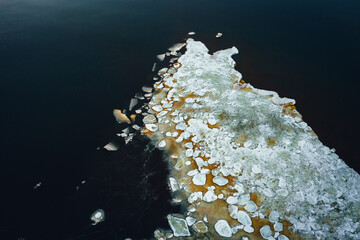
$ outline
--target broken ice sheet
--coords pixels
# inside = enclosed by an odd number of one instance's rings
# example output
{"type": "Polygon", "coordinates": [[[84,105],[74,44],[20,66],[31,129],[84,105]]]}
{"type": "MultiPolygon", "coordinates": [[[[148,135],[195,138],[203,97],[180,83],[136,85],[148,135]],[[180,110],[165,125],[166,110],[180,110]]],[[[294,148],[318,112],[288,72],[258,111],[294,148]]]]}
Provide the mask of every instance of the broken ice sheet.
{"type": "MultiPolygon", "coordinates": [[[[186,44],[186,53],[173,61],[176,72],[171,65],[160,70],[158,76],[152,95],[148,106],[154,116],[144,121],[146,134],[154,141],[154,147],[166,138],[165,150],[176,157],[169,158],[171,169],[170,177],[178,182],[179,188],[174,194],[174,199],[184,207],[187,216],[200,216],[212,212],[215,218],[208,217],[209,235],[213,239],[226,237],[238,239],[235,234],[239,229],[231,228],[230,223],[236,222],[242,229],[238,232],[248,233],[249,237],[262,235],[269,239],[276,238],[280,239],[299,238],[298,233],[312,239],[326,239],[332,237],[339,239],[360,239],[355,223],[360,222],[357,215],[360,196],[360,176],[345,165],[334,152],[325,147],[302,119],[294,107],[295,101],[289,98],[281,98],[276,92],[258,89],[242,80],[242,74],[234,69],[235,63],[231,56],[239,51],[234,47],[219,51],[211,55],[204,44],[189,38],[186,44]],[[332,206],[341,206],[339,217],[335,218],[332,206]],[[257,217],[263,221],[262,227],[255,224],[257,217]],[[283,228],[280,234],[271,232],[283,228]],[[328,228],[329,223],[333,225],[334,231],[328,228]],[[224,208],[228,217],[222,217],[224,208]],[[268,209],[270,214],[265,214],[264,209],[268,209]],[[330,221],[323,221],[324,217],[330,221]]],[[[175,54],[179,46],[171,49],[168,55],[175,54]]],[[[202,216],[195,221],[202,221],[202,216]]]]}

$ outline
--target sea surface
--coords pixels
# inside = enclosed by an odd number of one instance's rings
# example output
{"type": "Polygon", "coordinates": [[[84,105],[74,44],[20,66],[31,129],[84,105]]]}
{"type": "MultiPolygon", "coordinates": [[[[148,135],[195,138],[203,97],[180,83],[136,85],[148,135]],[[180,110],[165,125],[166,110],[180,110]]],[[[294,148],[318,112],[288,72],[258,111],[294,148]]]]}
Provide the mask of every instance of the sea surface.
{"type": "Polygon", "coordinates": [[[129,99],[145,84],[149,84],[153,75],[151,70],[157,54],[163,53],[174,43],[184,41],[189,31],[196,31],[194,38],[202,41],[213,51],[235,46],[240,50],[234,58],[246,81],[259,88],[277,91],[280,96],[297,99],[296,107],[325,145],[336,149],[337,154],[351,167],[359,172],[359,149],[360,121],[359,108],[360,2],[355,0],[345,1],[324,0],[312,1],[225,0],[221,1],[188,0],[184,1],[157,0],[0,0],[0,100],[1,104],[0,199],[0,239],[44,240],[49,239],[122,239],[129,237],[135,239],[150,238],[157,227],[167,228],[166,214],[180,209],[170,204],[171,197],[167,189],[166,178],[168,171],[162,152],[153,149],[146,138],[136,136],[133,144],[126,145],[121,142],[119,152],[110,153],[101,148],[114,138],[121,128],[111,115],[114,108],[128,108],[129,99]],[[90,216],[97,208],[105,210],[105,221],[95,226],[91,225],[90,216]],[[224,34],[219,40],[214,37],[219,32],[224,34]],[[40,182],[40,187],[33,189],[40,182]]]}

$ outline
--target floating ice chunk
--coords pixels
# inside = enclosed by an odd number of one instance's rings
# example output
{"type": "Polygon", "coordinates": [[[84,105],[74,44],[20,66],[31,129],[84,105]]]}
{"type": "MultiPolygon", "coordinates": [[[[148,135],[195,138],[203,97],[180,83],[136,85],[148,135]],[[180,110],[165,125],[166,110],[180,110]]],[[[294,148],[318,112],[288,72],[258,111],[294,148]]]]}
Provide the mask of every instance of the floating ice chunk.
{"type": "Polygon", "coordinates": [[[236,197],[230,196],[226,199],[226,202],[229,204],[235,204],[239,201],[238,200],[236,197]]]}
{"type": "Polygon", "coordinates": [[[280,176],[278,186],[281,188],[286,188],[287,185],[286,182],[285,178],[281,177],[280,176]]]}
{"type": "Polygon", "coordinates": [[[185,219],[188,225],[189,226],[193,225],[196,221],[196,218],[194,218],[189,216],[188,215],[185,219]]]}
{"type": "Polygon", "coordinates": [[[114,109],[113,112],[113,114],[117,122],[121,123],[125,122],[127,123],[131,123],[130,119],[118,109],[114,109]]]}
{"type": "Polygon", "coordinates": [[[226,220],[219,220],[215,223],[214,227],[216,231],[220,236],[225,237],[231,237],[232,235],[232,230],[230,226],[226,220]]]}
{"type": "Polygon", "coordinates": [[[280,234],[277,239],[280,240],[289,240],[289,238],[284,235],[280,234]]]}
{"type": "Polygon", "coordinates": [[[272,237],[272,231],[269,225],[264,225],[264,226],[260,228],[260,233],[263,238],[267,239],[271,237],[272,237]]]}
{"type": "Polygon", "coordinates": [[[145,124],[146,129],[147,129],[152,132],[156,132],[158,130],[158,126],[155,124],[145,124]]]}
{"type": "Polygon", "coordinates": [[[172,52],[178,51],[187,44],[184,43],[177,43],[173,45],[173,46],[167,49],[172,52]]]}
{"type": "Polygon", "coordinates": [[[40,187],[42,183],[40,182],[38,183],[32,188],[36,189],[40,187]]]}
{"type": "Polygon", "coordinates": [[[156,69],[157,63],[154,63],[152,68],[152,72],[154,72],[156,69]]]}
{"type": "Polygon", "coordinates": [[[250,233],[254,232],[254,228],[252,226],[248,225],[247,224],[244,228],[244,231],[248,233],[250,233]]]}
{"type": "Polygon", "coordinates": [[[189,176],[193,176],[199,173],[200,172],[196,169],[192,170],[191,170],[186,174],[189,176]]]}
{"type": "Polygon", "coordinates": [[[137,102],[138,104],[138,99],[134,98],[132,98],[129,105],[129,110],[130,112],[135,105],[136,107],[137,102]]]}
{"type": "MultiPolygon", "coordinates": [[[[158,60],[163,61],[165,58],[165,54],[161,54],[157,55],[158,60]]],[[[154,68],[153,72],[155,70],[154,68]]]]}
{"type": "Polygon", "coordinates": [[[191,203],[192,203],[198,200],[202,200],[203,198],[203,193],[201,192],[194,192],[190,194],[188,198],[188,202],[191,203]]]}
{"type": "Polygon", "coordinates": [[[191,161],[187,161],[184,163],[188,166],[191,165],[191,161]]]}
{"type": "Polygon", "coordinates": [[[274,230],[278,232],[284,231],[283,230],[283,224],[279,222],[276,222],[274,225],[274,230]]]}
{"type": "Polygon", "coordinates": [[[195,35],[195,32],[189,32],[188,35],[195,35]]]}
{"type": "Polygon", "coordinates": [[[114,151],[118,150],[119,146],[115,143],[113,142],[111,142],[104,146],[105,149],[109,151],[114,151]]]}
{"type": "Polygon", "coordinates": [[[238,198],[238,204],[241,205],[245,205],[249,202],[250,198],[250,194],[242,194],[244,195],[240,195],[238,198]]]}
{"type": "Polygon", "coordinates": [[[193,146],[191,142],[187,142],[189,143],[185,143],[184,146],[187,148],[193,148],[193,146]]]}
{"type": "Polygon", "coordinates": [[[175,178],[171,177],[169,179],[169,184],[172,192],[174,192],[180,189],[179,185],[175,178]]]}
{"type": "Polygon", "coordinates": [[[201,233],[205,233],[209,230],[205,223],[203,221],[199,221],[192,226],[195,231],[196,232],[201,233]]]}
{"type": "Polygon", "coordinates": [[[246,225],[252,225],[252,222],[250,216],[244,211],[240,210],[239,212],[238,210],[238,220],[241,224],[246,225]]]}
{"type": "Polygon", "coordinates": [[[182,122],[178,124],[177,124],[175,128],[175,129],[180,130],[185,130],[187,128],[187,124],[183,122],[182,122]]]}
{"type": "Polygon", "coordinates": [[[229,213],[232,218],[237,219],[238,217],[238,207],[235,205],[229,205],[228,207],[229,213]]]}
{"type": "Polygon", "coordinates": [[[208,118],[208,123],[211,125],[215,125],[217,123],[216,119],[210,118],[209,120],[208,118]]]}
{"type": "Polygon", "coordinates": [[[270,215],[269,216],[269,221],[275,223],[273,222],[277,222],[279,220],[280,214],[276,211],[271,211],[270,215]]]}
{"type": "Polygon", "coordinates": [[[245,149],[246,148],[248,148],[252,145],[252,141],[246,141],[244,144],[245,149]]]}
{"type": "Polygon", "coordinates": [[[161,112],[163,109],[161,105],[154,105],[156,106],[152,106],[152,109],[157,112],[161,112]]]}
{"type": "Polygon", "coordinates": [[[186,157],[192,157],[193,155],[193,151],[194,153],[193,149],[187,149],[185,153],[186,157]]]}
{"type": "Polygon", "coordinates": [[[220,38],[222,35],[222,33],[217,33],[216,38],[220,38]]]}
{"type": "Polygon", "coordinates": [[[143,86],[142,89],[143,91],[147,93],[151,93],[152,91],[152,87],[143,86]]]}
{"type": "Polygon", "coordinates": [[[268,197],[274,197],[274,193],[270,188],[266,188],[264,189],[263,190],[263,194],[268,197]]]}
{"type": "Polygon", "coordinates": [[[256,174],[257,174],[261,173],[261,169],[259,165],[254,165],[252,168],[252,172],[256,174]]]}
{"type": "Polygon", "coordinates": [[[276,192],[278,195],[286,197],[288,195],[288,191],[285,189],[278,189],[276,192]]]}
{"type": "Polygon", "coordinates": [[[96,224],[101,222],[105,220],[105,213],[102,209],[98,209],[94,212],[93,212],[90,218],[94,223],[92,223],[92,225],[96,225],[96,224]]]}
{"type": "Polygon", "coordinates": [[[255,212],[257,210],[257,206],[253,201],[249,201],[245,206],[245,210],[247,210],[249,212],[255,212]]]}
{"type": "Polygon", "coordinates": [[[211,190],[207,191],[204,195],[203,201],[204,200],[206,202],[212,202],[216,200],[217,200],[218,197],[216,196],[213,190],[211,190]]]}
{"type": "Polygon", "coordinates": [[[225,178],[220,176],[217,176],[213,178],[213,182],[218,185],[220,186],[224,186],[225,185],[229,182],[228,179],[225,178]]]}
{"type": "Polygon", "coordinates": [[[204,162],[202,158],[198,157],[197,157],[194,159],[198,167],[200,168],[204,166],[204,162]]]}
{"type": "Polygon", "coordinates": [[[166,146],[166,142],[167,141],[163,140],[159,142],[158,147],[160,148],[164,148],[166,146]]]}
{"type": "Polygon", "coordinates": [[[169,214],[167,217],[169,224],[173,232],[175,237],[188,236],[190,236],[190,233],[186,222],[185,219],[173,216],[169,214]]]}
{"type": "Polygon", "coordinates": [[[201,186],[205,185],[206,181],[206,174],[200,173],[196,174],[192,179],[192,182],[196,185],[201,186]]]}
{"type": "Polygon", "coordinates": [[[278,212],[276,211],[272,211],[269,216],[269,221],[274,223],[277,222],[280,216],[278,212]]]}

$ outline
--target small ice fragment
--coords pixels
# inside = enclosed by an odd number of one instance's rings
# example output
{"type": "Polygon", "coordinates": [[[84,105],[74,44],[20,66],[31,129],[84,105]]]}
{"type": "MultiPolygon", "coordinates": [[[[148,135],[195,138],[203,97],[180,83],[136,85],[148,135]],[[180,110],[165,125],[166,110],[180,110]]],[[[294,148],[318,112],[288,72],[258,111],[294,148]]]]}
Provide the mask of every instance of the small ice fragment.
{"type": "Polygon", "coordinates": [[[147,129],[152,132],[154,132],[158,130],[158,126],[155,124],[145,124],[146,129],[147,129]]]}
{"type": "Polygon", "coordinates": [[[225,178],[220,176],[217,176],[213,178],[213,182],[218,185],[221,186],[223,186],[227,184],[228,183],[228,179],[225,178]]]}
{"type": "Polygon", "coordinates": [[[156,68],[157,63],[154,63],[152,68],[152,72],[153,72],[157,69],[156,68]]]}
{"type": "Polygon", "coordinates": [[[256,174],[257,174],[261,173],[261,169],[260,166],[256,165],[255,164],[252,168],[252,172],[256,174]]]}
{"type": "Polygon", "coordinates": [[[256,205],[253,201],[249,201],[245,206],[245,210],[247,210],[249,212],[255,212],[257,210],[257,206],[256,205]]]}
{"type": "Polygon", "coordinates": [[[238,219],[238,207],[235,205],[229,205],[228,208],[230,216],[235,219],[238,219]]]}
{"type": "MultiPolygon", "coordinates": [[[[163,61],[165,58],[165,54],[161,54],[157,55],[158,60],[163,61]]],[[[154,70],[153,69],[153,71],[154,71],[154,70]]]]}
{"type": "Polygon", "coordinates": [[[274,223],[277,222],[280,216],[278,212],[276,211],[272,211],[269,216],[269,221],[274,223]]]}
{"type": "Polygon", "coordinates": [[[252,141],[246,141],[244,144],[245,149],[246,148],[248,148],[252,145],[252,141]]]}
{"type": "Polygon", "coordinates": [[[158,147],[160,148],[164,148],[166,146],[166,142],[167,141],[163,140],[159,142],[158,147]]]}
{"type": "Polygon", "coordinates": [[[169,183],[171,190],[171,191],[175,192],[176,191],[180,188],[178,183],[175,178],[171,177],[169,179],[169,183]]]}
{"type": "Polygon", "coordinates": [[[238,199],[238,204],[241,205],[246,205],[250,200],[250,194],[242,194],[244,195],[240,195],[238,199]]]}
{"type": "Polygon", "coordinates": [[[238,210],[238,220],[241,224],[246,225],[252,225],[252,222],[250,216],[244,211],[240,210],[239,212],[238,210]]]}
{"type": "Polygon", "coordinates": [[[129,110],[130,112],[135,105],[136,107],[137,102],[138,104],[138,99],[134,98],[132,98],[129,105],[129,110]]]}
{"type": "Polygon", "coordinates": [[[195,35],[195,32],[189,32],[188,35],[195,35]]]}
{"type": "Polygon", "coordinates": [[[143,85],[142,90],[147,93],[151,93],[152,92],[152,88],[150,87],[144,86],[143,85]]]}
{"type": "Polygon", "coordinates": [[[178,217],[173,216],[169,214],[167,217],[168,221],[169,224],[173,232],[175,237],[188,236],[190,236],[190,233],[187,225],[186,220],[178,217]]]}
{"type": "Polygon", "coordinates": [[[192,203],[198,200],[202,200],[203,198],[203,193],[201,192],[195,192],[191,194],[190,195],[188,198],[188,202],[191,203],[192,203]]]}
{"type": "Polygon", "coordinates": [[[42,183],[41,182],[37,183],[34,187],[34,189],[36,189],[40,187],[42,183]]]}
{"type": "Polygon", "coordinates": [[[168,48],[169,51],[174,52],[174,51],[178,51],[187,44],[183,43],[177,43],[172,46],[173,47],[168,48]]]}
{"type": "Polygon", "coordinates": [[[208,232],[208,228],[204,222],[203,221],[199,221],[193,225],[193,229],[197,232],[200,233],[204,233],[208,232]]]}
{"type": "Polygon", "coordinates": [[[196,174],[195,176],[193,176],[192,180],[195,185],[200,186],[201,186],[205,185],[206,181],[206,175],[207,174],[200,173],[196,174]]]}
{"type": "Polygon", "coordinates": [[[248,233],[250,233],[254,232],[254,228],[249,225],[247,225],[244,227],[244,231],[248,233]]]}
{"type": "Polygon", "coordinates": [[[144,117],[143,122],[146,124],[156,123],[157,121],[156,117],[153,115],[146,115],[148,116],[144,117]]]}
{"type": "Polygon", "coordinates": [[[214,125],[218,122],[216,120],[211,118],[212,119],[208,119],[208,122],[210,125],[214,125]]]}
{"type": "Polygon", "coordinates": [[[278,240],[289,240],[289,238],[284,235],[280,234],[278,237],[278,240]]]}
{"type": "Polygon", "coordinates": [[[105,149],[109,151],[114,151],[118,150],[119,146],[115,143],[113,142],[111,142],[104,146],[105,149]]]}
{"type": "Polygon", "coordinates": [[[187,149],[185,153],[186,155],[186,157],[192,157],[193,155],[193,149],[187,149]]]}
{"type": "Polygon", "coordinates": [[[186,174],[189,176],[193,176],[199,173],[199,172],[196,168],[195,170],[191,170],[186,174]]]}
{"type": "Polygon", "coordinates": [[[161,105],[156,105],[152,107],[153,110],[157,112],[161,112],[163,109],[161,105]]]}
{"type": "Polygon", "coordinates": [[[279,222],[276,222],[274,225],[274,230],[278,232],[284,231],[283,230],[283,224],[279,222]]]}
{"type": "Polygon", "coordinates": [[[188,215],[185,219],[188,225],[189,226],[193,225],[196,221],[196,218],[194,218],[189,216],[188,215]]]}
{"type": "Polygon", "coordinates": [[[93,214],[92,214],[90,218],[94,223],[92,223],[92,225],[96,225],[96,224],[105,220],[105,212],[101,209],[96,210],[93,214]]]}
{"type": "Polygon", "coordinates": [[[266,239],[272,236],[272,231],[269,225],[264,225],[264,226],[260,228],[260,233],[262,237],[266,239]]]}
{"type": "Polygon", "coordinates": [[[114,109],[113,112],[113,114],[117,122],[121,123],[125,122],[129,124],[130,123],[131,123],[130,119],[118,109],[114,109]]]}
{"type": "Polygon", "coordinates": [[[235,197],[231,196],[227,198],[226,201],[228,204],[236,204],[238,201],[239,200],[235,197]]]}
{"type": "Polygon", "coordinates": [[[204,195],[203,200],[206,202],[212,202],[216,200],[217,200],[217,196],[215,194],[213,190],[211,190],[207,191],[204,195]]]}
{"type": "Polygon", "coordinates": [[[222,35],[222,33],[217,33],[216,38],[220,38],[222,35]]]}
{"type": "Polygon", "coordinates": [[[188,166],[191,165],[191,161],[187,161],[184,163],[188,166]]]}
{"type": "Polygon", "coordinates": [[[215,229],[218,234],[223,237],[231,237],[232,235],[232,230],[230,226],[226,220],[218,220],[214,226],[215,229]]]}

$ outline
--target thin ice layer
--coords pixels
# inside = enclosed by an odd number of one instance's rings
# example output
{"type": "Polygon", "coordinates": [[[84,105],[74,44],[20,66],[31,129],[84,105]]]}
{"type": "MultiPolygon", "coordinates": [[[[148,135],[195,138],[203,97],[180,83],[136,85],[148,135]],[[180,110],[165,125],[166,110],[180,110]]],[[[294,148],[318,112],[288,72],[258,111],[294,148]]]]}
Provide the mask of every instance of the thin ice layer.
{"type": "Polygon", "coordinates": [[[186,53],[177,60],[180,66],[174,74],[164,74],[162,86],[150,101],[149,106],[159,110],[152,111],[157,117],[159,130],[151,137],[157,141],[166,141],[177,146],[173,175],[183,190],[178,191],[178,197],[184,194],[189,197],[196,190],[204,193],[204,197],[190,200],[183,199],[182,204],[190,209],[188,214],[198,218],[203,215],[204,209],[210,210],[212,203],[215,209],[220,204],[229,205],[228,219],[224,218],[223,208],[219,208],[209,220],[209,234],[215,235],[220,233],[214,224],[220,220],[225,222],[235,229],[231,235],[234,239],[242,235],[269,237],[285,234],[280,227],[283,222],[298,234],[323,239],[331,237],[340,239],[347,238],[359,238],[359,220],[360,176],[350,168],[330,149],[322,144],[307,124],[301,120],[301,116],[293,107],[294,99],[280,98],[276,92],[260,90],[242,81],[242,75],[234,69],[235,63],[231,56],[239,52],[235,47],[217,52],[212,55],[208,54],[208,50],[204,44],[197,41],[187,40],[186,53]],[[255,204],[249,199],[255,195],[261,200],[255,204]],[[169,131],[177,131],[179,136],[171,137],[169,131]],[[223,179],[224,186],[215,182],[225,178],[228,182],[223,179]],[[254,223],[260,224],[259,218],[264,220],[259,226],[254,223]],[[280,232],[273,231],[275,225],[280,232]],[[216,178],[214,182],[208,180],[216,178]]]}

